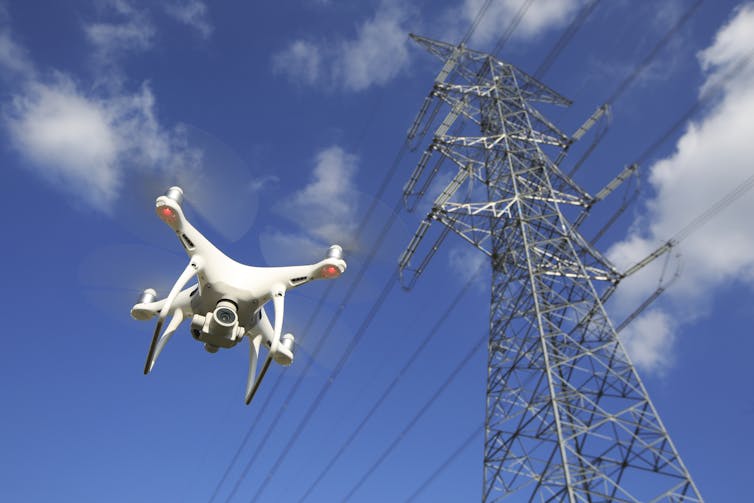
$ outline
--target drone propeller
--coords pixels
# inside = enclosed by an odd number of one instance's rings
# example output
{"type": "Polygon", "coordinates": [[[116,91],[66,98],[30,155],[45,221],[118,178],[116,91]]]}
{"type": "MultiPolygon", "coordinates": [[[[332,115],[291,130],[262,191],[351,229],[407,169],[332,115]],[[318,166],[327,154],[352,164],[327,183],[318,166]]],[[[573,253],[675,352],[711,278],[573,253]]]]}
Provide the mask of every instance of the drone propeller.
{"type": "MultiPolygon", "coordinates": [[[[310,251],[325,248],[331,243],[337,243],[342,247],[344,256],[348,257],[350,270],[358,270],[370,266],[392,267],[396,256],[400,254],[410,234],[405,222],[394,214],[394,208],[366,193],[356,191],[350,196],[354,206],[351,213],[323,213],[315,211],[308,212],[295,206],[288,212],[281,214],[282,219],[290,222],[290,226],[269,227],[261,231],[259,238],[259,249],[267,265],[275,266],[290,263],[305,263],[316,258],[310,251]],[[328,222],[323,227],[322,222],[328,222]]],[[[378,291],[377,282],[368,276],[365,286],[370,292],[355,297],[354,302],[368,302],[378,291]]],[[[341,290],[346,290],[350,282],[356,280],[357,275],[343,276],[339,281],[341,290]]]]}
{"type": "Polygon", "coordinates": [[[150,346],[144,370],[145,375],[151,371],[157,357],[169,338],[183,319],[183,314],[181,310],[180,316],[177,309],[167,328],[165,333],[160,336],[163,324],[178,294],[185,286],[191,278],[197,273],[200,268],[200,258],[196,256],[191,260],[170,291],[160,312],[152,340],[150,346]]]}
{"type": "Polygon", "coordinates": [[[233,149],[210,133],[189,125],[181,125],[177,134],[182,139],[184,155],[162,168],[133,170],[127,174],[126,184],[129,188],[129,192],[119,199],[115,210],[120,223],[134,234],[150,243],[160,243],[163,247],[172,249],[172,237],[164,232],[164,227],[160,222],[152,220],[145,222],[143,218],[143,209],[154,205],[155,198],[164,193],[166,187],[177,186],[183,187],[189,211],[198,216],[216,232],[231,242],[237,241],[245,235],[254,223],[258,206],[259,189],[269,177],[256,176],[233,149]]]}

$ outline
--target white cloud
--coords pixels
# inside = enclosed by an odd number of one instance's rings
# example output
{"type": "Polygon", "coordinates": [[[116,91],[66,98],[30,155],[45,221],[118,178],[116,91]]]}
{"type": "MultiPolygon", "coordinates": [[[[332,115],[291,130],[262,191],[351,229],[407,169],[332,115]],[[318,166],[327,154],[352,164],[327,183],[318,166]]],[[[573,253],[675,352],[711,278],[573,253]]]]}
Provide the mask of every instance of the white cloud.
{"type": "Polygon", "coordinates": [[[476,276],[475,287],[485,290],[489,288],[489,257],[485,254],[468,243],[463,242],[449,249],[448,258],[451,272],[464,283],[476,276]]]}
{"type": "Polygon", "coordinates": [[[672,364],[672,349],[676,337],[674,331],[676,327],[674,322],[668,314],[660,310],[651,310],[642,315],[625,328],[621,334],[621,339],[634,364],[646,370],[661,372],[672,364]]]}
{"type": "Polygon", "coordinates": [[[114,162],[117,152],[116,136],[109,124],[108,112],[101,104],[89,101],[79,95],[70,82],[64,80],[56,86],[48,86],[37,83],[32,84],[26,94],[15,98],[7,123],[14,144],[40,171],[46,177],[63,184],[79,186],[94,205],[110,202],[116,193],[119,178],[115,169],[114,162]]]}
{"type": "MultiPolygon", "coordinates": [[[[650,170],[650,182],[655,194],[646,206],[646,214],[634,225],[629,237],[612,247],[608,254],[617,264],[628,265],[637,261],[682,229],[686,224],[753,173],[750,160],[754,155],[754,128],[750,119],[754,114],[754,57],[751,49],[754,45],[754,4],[749,3],[737,10],[730,22],[720,29],[712,45],[698,54],[706,78],[701,93],[714,92],[718,94],[715,104],[705,117],[690,124],[678,142],[672,155],[655,163],[650,170]]],[[[712,291],[734,282],[754,286],[754,233],[750,215],[754,214],[754,197],[749,194],[717,215],[713,223],[690,235],[679,248],[683,256],[683,274],[668,294],[671,302],[663,315],[683,319],[703,315],[712,291]]],[[[654,265],[654,269],[626,280],[616,294],[615,307],[621,314],[656,288],[660,263],[654,265]]],[[[656,352],[674,339],[658,329],[654,338],[649,334],[638,339],[646,352],[656,352]]],[[[665,323],[667,330],[675,328],[675,323],[665,323]]],[[[661,313],[657,312],[653,315],[656,323],[661,313]]],[[[640,352],[633,344],[634,357],[640,352]]]]}
{"type": "MultiPolygon", "coordinates": [[[[402,73],[411,63],[410,42],[408,35],[412,29],[420,31],[421,18],[413,16],[406,4],[391,0],[383,0],[374,15],[359,25],[354,37],[318,42],[300,39],[294,41],[272,57],[273,70],[288,77],[294,83],[356,91],[386,84],[402,73]]],[[[533,38],[552,28],[565,24],[585,0],[538,0],[531,5],[513,35],[521,39],[533,38]]],[[[497,39],[515,16],[524,0],[499,0],[491,3],[485,16],[476,28],[471,44],[478,46],[497,39]]],[[[485,0],[464,0],[461,4],[438,13],[434,22],[443,26],[444,38],[451,42],[460,39],[471,24],[485,0]]]]}
{"type": "Polygon", "coordinates": [[[317,153],[310,181],[302,188],[281,201],[277,206],[281,215],[297,227],[297,232],[266,231],[261,237],[262,252],[273,264],[292,263],[311,260],[313,256],[318,256],[331,244],[338,244],[348,251],[356,246],[354,239],[358,232],[359,209],[359,194],[355,187],[355,178],[358,168],[358,157],[348,153],[338,146],[331,146],[317,153]]]}
{"type": "Polygon", "coordinates": [[[310,183],[292,196],[288,202],[283,204],[286,217],[294,221],[312,237],[329,243],[342,243],[356,232],[357,194],[354,181],[357,170],[357,157],[344,151],[341,147],[333,146],[320,151],[316,156],[316,162],[310,183]]]}
{"type": "MultiPolygon", "coordinates": [[[[532,2],[512,36],[521,39],[529,39],[535,37],[552,28],[563,25],[569,20],[584,1],[580,0],[537,0],[532,2]]],[[[498,0],[490,3],[486,13],[476,28],[471,40],[473,44],[482,45],[497,41],[517,14],[523,3],[529,0],[498,0]]],[[[480,9],[486,0],[464,0],[459,18],[464,33],[475,19],[480,9]]]]}
{"type": "Polygon", "coordinates": [[[409,39],[406,25],[408,18],[407,8],[396,2],[383,1],[373,16],[360,25],[354,38],[342,39],[330,44],[299,40],[294,41],[285,49],[274,55],[272,61],[274,70],[287,76],[291,81],[314,85],[333,86],[350,91],[360,91],[376,85],[383,85],[391,80],[407,67],[410,60],[408,50],[409,39]]]}
{"type": "Polygon", "coordinates": [[[135,94],[125,94],[103,98],[82,93],[71,80],[59,74],[52,83],[29,82],[23,90],[15,96],[3,119],[13,145],[37,173],[69,193],[77,195],[93,207],[108,212],[118,196],[121,181],[126,171],[137,169],[155,169],[170,170],[185,165],[191,160],[189,150],[183,148],[175,134],[162,130],[154,115],[154,97],[146,84],[135,94]]]}
{"type": "Polygon", "coordinates": [[[268,185],[276,184],[280,181],[278,177],[273,175],[266,175],[254,179],[250,182],[248,187],[249,191],[253,193],[257,193],[263,189],[268,185]]]}
{"type": "Polygon", "coordinates": [[[194,29],[205,39],[209,38],[213,31],[213,27],[209,20],[208,9],[207,5],[201,0],[183,0],[181,1],[172,3],[165,5],[165,12],[178,21],[185,24],[194,29]]]}
{"type": "Polygon", "coordinates": [[[296,40],[288,48],[276,54],[273,58],[273,72],[284,74],[292,80],[297,80],[305,84],[312,85],[318,82],[323,72],[322,64],[321,51],[319,47],[313,43],[302,40],[296,40]]]}
{"type": "MultiPolygon", "coordinates": [[[[12,79],[12,85],[0,119],[14,149],[27,161],[26,166],[61,190],[75,196],[99,211],[109,212],[117,199],[124,175],[135,170],[148,170],[172,173],[191,170],[199,165],[200,154],[186,144],[180,129],[166,130],[156,118],[154,96],[146,83],[131,91],[123,90],[116,68],[100,77],[105,86],[81,86],[68,75],[49,69],[38,71],[25,50],[13,40],[7,28],[0,24],[0,63],[12,79]]],[[[104,36],[116,25],[94,24],[84,28],[95,45],[95,58],[98,64],[114,65],[112,61],[105,63],[100,59],[106,52],[135,46],[144,47],[141,36],[132,36],[130,25],[137,22],[140,15],[127,2],[115,1],[108,4],[118,15],[127,17],[126,28],[113,30],[114,38],[104,36]]]]}
{"type": "Polygon", "coordinates": [[[373,19],[368,20],[360,26],[357,36],[354,40],[340,42],[338,50],[338,56],[334,68],[334,75],[337,81],[342,82],[346,89],[359,91],[375,85],[382,85],[391,80],[408,65],[408,33],[403,24],[406,20],[407,14],[404,8],[391,4],[384,3],[373,19]]]}

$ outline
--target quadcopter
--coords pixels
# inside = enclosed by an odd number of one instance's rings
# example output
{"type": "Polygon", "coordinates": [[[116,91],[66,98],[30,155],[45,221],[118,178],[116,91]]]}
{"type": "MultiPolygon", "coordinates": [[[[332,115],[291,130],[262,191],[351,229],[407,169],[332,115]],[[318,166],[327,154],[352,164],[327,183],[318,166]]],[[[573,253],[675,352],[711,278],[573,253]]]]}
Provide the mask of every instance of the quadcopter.
{"type": "Polygon", "coordinates": [[[234,348],[245,336],[250,344],[250,362],[245,395],[246,405],[251,402],[272,361],[284,366],[292,364],[295,338],[291,333],[282,334],[285,295],[287,290],[298,287],[316,279],[335,279],[345,271],[346,263],[342,257],[342,248],[337,245],[330,246],[324,259],[314,264],[284,267],[257,267],[241,264],[226,256],[188,222],[182,209],[183,191],[178,187],[171,187],[165,194],[156,198],[156,213],[177,235],[190,260],[187,266],[175,283],[166,298],[157,301],[155,289],[146,289],[131,310],[131,316],[138,320],[147,320],[157,316],[157,322],[144,368],[145,375],[151,371],[161,351],[184,320],[190,319],[190,332],[193,338],[203,343],[206,351],[214,354],[221,348],[234,348]],[[263,307],[271,300],[273,305],[274,323],[270,321],[263,307]],[[257,375],[257,366],[262,345],[267,349],[267,355],[257,375]],[[197,279],[197,283],[184,289],[194,275],[197,279]],[[169,314],[171,317],[163,333],[162,328],[169,314]]]}

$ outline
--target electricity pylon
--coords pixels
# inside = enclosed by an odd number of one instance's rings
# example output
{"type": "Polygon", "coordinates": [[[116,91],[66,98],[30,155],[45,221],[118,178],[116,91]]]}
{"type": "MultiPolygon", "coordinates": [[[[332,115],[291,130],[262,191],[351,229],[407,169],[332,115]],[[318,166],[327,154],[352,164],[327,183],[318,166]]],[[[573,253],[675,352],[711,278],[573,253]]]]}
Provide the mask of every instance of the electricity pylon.
{"type": "Polygon", "coordinates": [[[609,194],[636,168],[632,165],[596,195],[588,194],[558,167],[570,145],[601,119],[606,108],[599,109],[573,136],[564,135],[531,104],[570,105],[569,101],[520,70],[487,54],[412,35],[414,40],[445,63],[407,136],[415,144],[438,122],[433,138],[404,189],[404,201],[414,209],[423,195],[433,187],[444,163],[450,162],[456,172],[434,202],[402,256],[399,263],[403,281],[412,285],[448,232],[454,232],[490,258],[492,277],[482,500],[546,501],[699,502],[701,497],[659,417],[602,304],[624,276],[579,233],[579,226],[594,204],[609,194]],[[433,222],[442,223],[440,236],[417,267],[410,263],[433,222]],[[563,212],[573,213],[575,218],[567,219],[563,212]]]}

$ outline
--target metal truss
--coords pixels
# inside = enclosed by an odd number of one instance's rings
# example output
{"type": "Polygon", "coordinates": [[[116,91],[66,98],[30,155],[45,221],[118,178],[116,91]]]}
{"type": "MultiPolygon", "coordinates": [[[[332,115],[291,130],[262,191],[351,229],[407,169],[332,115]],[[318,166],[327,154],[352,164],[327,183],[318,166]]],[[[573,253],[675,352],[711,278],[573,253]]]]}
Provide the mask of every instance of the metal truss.
{"type": "Polygon", "coordinates": [[[569,105],[567,100],[520,70],[483,53],[412,35],[415,41],[445,62],[407,137],[416,146],[435,123],[439,126],[404,189],[404,200],[413,209],[441,177],[443,165],[454,167],[456,171],[436,198],[399,262],[403,280],[411,286],[449,231],[453,232],[490,257],[492,278],[484,457],[483,500],[599,502],[699,502],[701,497],[648,396],[602,305],[623,277],[577,230],[592,205],[610,193],[637,168],[628,167],[600,193],[591,197],[557,166],[571,144],[606,113],[602,108],[571,136],[566,136],[533,107],[534,103],[569,105]],[[417,269],[410,264],[434,221],[444,229],[417,269]],[[569,208],[582,212],[572,225],[562,212],[569,208]]]}

